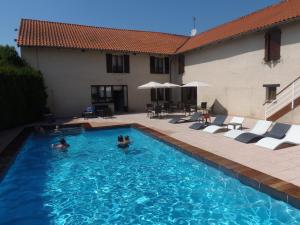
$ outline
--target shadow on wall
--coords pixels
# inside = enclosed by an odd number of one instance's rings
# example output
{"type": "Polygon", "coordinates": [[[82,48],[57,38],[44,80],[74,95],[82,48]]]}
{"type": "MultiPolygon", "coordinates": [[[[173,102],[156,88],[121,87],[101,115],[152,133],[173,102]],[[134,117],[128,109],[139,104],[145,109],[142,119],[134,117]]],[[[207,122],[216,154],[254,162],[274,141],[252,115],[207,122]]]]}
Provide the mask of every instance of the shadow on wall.
{"type": "MultiPolygon", "coordinates": [[[[261,60],[263,61],[264,57],[265,41],[264,34],[265,36],[265,31],[260,31],[262,32],[258,32],[240,37],[234,39],[222,41],[222,42],[210,45],[199,49],[201,53],[200,56],[196,57],[190,58],[190,60],[186,61],[186,66],[218,60],[228,58],[247,53],[259,50],[261,50],[261,60]]],[[[289,24],[281,27],[282,32],[281,39],[281,45],[282,47],[299,43],[300,35],[299,23],[295,23],[289,24]]],[[[277,61],[279,62],[267,63],[265,64],[271,68],[274,67],[281,61],[277,61]]]]}
{"type": "Polygon", "coordinates": [[[228,110],[216,99],[215,99],[213,104],[212,105],[211,110],[213,114],[217,114],[228,115],[228,110]]]}
{"type": "Polygon", "coordinates": [[[280,59],[275,61],[274,60],[267,62],[265,62],[265,66],[266,65],[270,68],[275,68],[277,65],[278,64],[280,63],[280,59]]]}
{"type": "Polygon", "coordinates": [[[229,58],[247,53],[253,52],[255,51],[262,50],[261,59],[263,60],[264,56],[264,52],[263,52],[265,40],[264,39],[264,32],[259,32],[261,33],[256,33],[245,37],[237,38],[236,39],[223,41],[223,42],[201,48],[197,53],[199,54],[198,57],[189,57],[189,60],[186,61],[186,66],[204,63],[213,61],[218,60],[229,58]]]}

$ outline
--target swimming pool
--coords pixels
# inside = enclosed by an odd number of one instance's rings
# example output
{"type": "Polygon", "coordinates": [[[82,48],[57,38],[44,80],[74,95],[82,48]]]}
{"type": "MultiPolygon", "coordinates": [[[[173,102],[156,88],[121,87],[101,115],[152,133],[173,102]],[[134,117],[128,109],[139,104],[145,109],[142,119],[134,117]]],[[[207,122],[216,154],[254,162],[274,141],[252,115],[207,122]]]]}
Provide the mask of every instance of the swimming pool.
{"type": "Polygon", "coordinates": [[[300,224],[300,211],[283,202],[275,200],[264,194],[242,184],[237,180],[225,175],[220,171],[184,154],[170,146],[151,137],[133,128],[119,128],[107,130],[88,131],[77,134],[65,135],[66,140],[72,145],[67,152],[61,152],[50,149],[50,145],[58,140],[58,136],[39,137],[32,135],[28,138],[17,158],[0,184],[0,224],[300,224]],[[120,134],[129,135],[134,142],[130,147],[127,154],[116,147],[116,137],[120,134]]]}

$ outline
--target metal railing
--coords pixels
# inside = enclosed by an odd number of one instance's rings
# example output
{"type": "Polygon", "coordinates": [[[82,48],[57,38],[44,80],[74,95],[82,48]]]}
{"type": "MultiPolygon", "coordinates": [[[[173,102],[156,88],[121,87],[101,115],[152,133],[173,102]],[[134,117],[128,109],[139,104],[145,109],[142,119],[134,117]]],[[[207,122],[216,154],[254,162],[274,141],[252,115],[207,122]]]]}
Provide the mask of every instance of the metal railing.
{"type": "Polygon", "coordinates": [[[266,119],[273,115],[281,109],[289,104],[291,104],[291,109],[294,109],[295,104],[294,104],[296,99],[300,96],[300,76],[284,88],[276,95],[276,99],[269,102],[264,103],[265,111],[265,119],[266,119]]]}

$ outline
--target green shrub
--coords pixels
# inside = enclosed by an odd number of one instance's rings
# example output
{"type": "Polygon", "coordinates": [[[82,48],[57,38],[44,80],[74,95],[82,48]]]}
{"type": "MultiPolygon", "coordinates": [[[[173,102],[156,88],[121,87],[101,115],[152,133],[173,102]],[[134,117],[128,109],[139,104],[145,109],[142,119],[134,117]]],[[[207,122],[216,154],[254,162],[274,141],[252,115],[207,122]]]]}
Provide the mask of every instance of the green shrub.
{"type": "Polygon", "coordinates": [[[32,122],[40,119],[45,108],[47,96],[43,79],[42,74],[29,66],[18,56],[18,54],[13,47],[5,46],[0,46],[0,130],[6,128],[14,127],[23,124],[32,122]]]}

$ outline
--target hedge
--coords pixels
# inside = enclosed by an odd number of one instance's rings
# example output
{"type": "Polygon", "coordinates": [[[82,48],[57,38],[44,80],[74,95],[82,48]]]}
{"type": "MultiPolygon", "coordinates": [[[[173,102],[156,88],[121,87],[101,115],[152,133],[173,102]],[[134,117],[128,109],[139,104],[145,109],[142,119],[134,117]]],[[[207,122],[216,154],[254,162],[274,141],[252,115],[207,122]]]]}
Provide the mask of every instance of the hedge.
{"type": "Polygon", "coordinates": [[[41,73],[27,65],[18,55],[18,54],[13,47],[5,46],[0,46],[0,130],[36,121],[36,120],[40,119],[45,109],[46,101],[47,97],[43,78],[41,73]]]}

